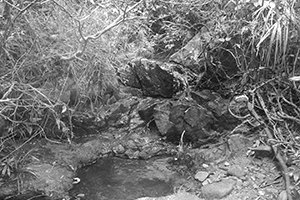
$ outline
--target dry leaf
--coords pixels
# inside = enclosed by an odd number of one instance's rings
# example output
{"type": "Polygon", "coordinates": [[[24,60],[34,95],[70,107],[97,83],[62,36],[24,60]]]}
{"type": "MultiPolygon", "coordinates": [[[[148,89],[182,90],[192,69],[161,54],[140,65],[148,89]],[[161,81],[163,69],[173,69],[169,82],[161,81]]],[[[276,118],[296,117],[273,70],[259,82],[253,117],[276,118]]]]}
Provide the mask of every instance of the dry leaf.
{"type": "Polygon", "coordinates": [[[287,193],[284,189],[283,191],[281,191],[277,199],[278,200],[287,200],[287,193]]]}

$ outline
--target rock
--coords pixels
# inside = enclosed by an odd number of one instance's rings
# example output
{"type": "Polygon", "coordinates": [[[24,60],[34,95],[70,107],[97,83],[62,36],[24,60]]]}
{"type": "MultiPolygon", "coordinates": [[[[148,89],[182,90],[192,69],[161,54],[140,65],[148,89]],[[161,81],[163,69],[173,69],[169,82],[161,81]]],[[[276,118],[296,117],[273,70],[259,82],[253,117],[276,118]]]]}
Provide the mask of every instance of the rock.
{"type": "Polygon", "coordinates": [[[139,106],[138,104],[137,110],[139,115],[141,119],[147,122],[148,122],[153,119],[154,109],[158,102],[158,101],[152,98],[148,98],[144,99],[140,99],[139,106]]]}
{"type": "Polygon", "coordinates": [[[66,191],[68,191],[72,186],[72,182],[74,177],[74,173],[72,170],[62,166],[43,163],[44,164],[36,164],[30,163],[32,164],[28,164],[25,168],[26,171],[34,175],[34,176],[29,179],[24,180],[23,185],[24,189],[38,191],[42,189],[45,194],[45,195],[50,196],[57,196],[56,197],[62,194],[66,195],[67,197],[66,191]],[[64,177],[64,181],[61,181],[61,179],[62,173],[65,178],[64,177]]]}
{"type": "Polygon", "coordinates": [[[136,151],[132,149],[130,149],[126,150],[126,152],[124,153],[128,158],[133,159],[138,159],[139,158],[139,154],[140,152],[136,150],[136,151]]]}
{"type": "Polygon", "coordinates": [[[167,132],[167,139],[172,142],[177,143],[179,142],[184,131],[184,143],[190,142],[194,144],[201,145],[206,144],[201,142],[210,136],[210,128],[215,121],[212,113],[205,108],[198,105],[193,101],[185,100],[187,101],[182,101],[172,102],[172,106],[170,112],[169,120],[174,124],[167,132]]]}
{"type": "MultiPolygon", "coordinates": [[[[218,146],[213,146],[209,148],[205,149],[196,148],[190,151],[191,154],[194,159],[194,162],[197,163],[203,163],[204,160],[206,163],[210,163],[212,162],[216,163],[221,160],[224,160],[228,154],[227,153],[227,148],[226,144],[222,144],[218,146]]],[[[210,165],[209,167],[211,167],[210,165]]]]}
{"type": "Polygon", "coordinates": [[[170,120],[170,113],[171,103],[169,102],[163,102],[162,104],[158,104],[154,109],[155,110],[154,117],[155,123],[160,133],[164,136],[173,125],[174,127],[174,125],[170,120]]]}
{"type": "MultiPolygon", "coordinates": [[[[169,60],[172,61],[174,61],[183,65],[184,66],[190,66],[200,62],[194,58],[198,58],[198,57],[200,53],[198,52],[203,52],[203,36],[202,32],[197,34],[186,44],[186,45],[177,52],[172,55],[169,60]]],[[[198,70],[200,70],[199,68],[198,66],[198,70]]]]}
{"type": "Polygon", "coordinates": [[[246,137],[239,134],[233,134],[235,135],[231,135],[228,141],[229,149],[230,149],[232,154],[234,155],[238,155],[245,154],[248,150],[248,146],[249,148],[252,144],[252,141],[246,137]]]}
{"type": "Polygon", "coordinates": [[[187,193],[188,192],[178,192],[180,193],[169,195],[170,196],[160,197],[146,197],[135,199],[138,200],[204,200],[202,199],[201,199],[195,195],[187,193]]]}
{"type": "Polygon", "coordinates": [[[156,100],[149,98],[140,101],[139,105],[137,107],[138,113],[141,119],[148,123],[153,121],[155,122],[154,126],[159,132],[162,136],[166,136],[168,141],[178,144],[184,131],[184,144],[189,142],[195,144],[200,145],[200,142],[205,141],[205,139],[212,136],[210,133],[210,127],[215,123],[215,119],[213,115],[210,111],[203,107],[198,105],[196,101],[187,99],[174,101],[172,100],[156,100]]]}
{"type": "Polygon", "coordinates": [[[239,120],[234,117],[228,112],[229,100],[225,99],[222,98],[218,93],[208,90],[204,90],[200,91],[192,91],[191,93],[191,97],[200,105],[204,107],[213,113],[215,118],[217,119],[216,123],[214,123],[213,129],[221,132],[225,130],[231,130],[236,127],[236,126],[239,122],[239,120]]]}
{"type": "Polygon", "coordinates": [[[141,89],[144,96],[153,97],[159,97],[170,98],[179,91],[178,79],[176,82],[175,77],[169,72],[161,67],[161,63],[153,60],[144,59],[136,60],[129,64],[130,67],[127,71],[127,76],[122,78],[127,80],[125,85],[140,89],[141,89]]]}
{"type": "Polygon", "coordinates": [[[119,145],[113,147],[112,150],[112,151],[117,155],[125,153],[126,150],[123,145],[119,144],[119,145]]]}
{"type": "Polygon", "coordinates": [[[205,171],[198,171],[195,176],[195,179],[201,182],[203,182],[209,175],[209,173],[205,171]]]}
{"type": "Polygon", "coordinates": [[[201,189],[201,191],[203,195],[206,199],[220,199],[226,196],[231,193],[232,189],[233,190],[236,183],[237,182],[231,179],[226,179],[219,182],[212,183],[207,185],[204,185],[201,189]]]}
{"type": "Polygon", "coordinates": [[[234,165],[235,166],[230,166],[227,171],[227,174],[233,176],[237,176],[235,177],[241,178],[245,176],[246,174],[245,170],[243,170],[240,166],[234,165]]]}

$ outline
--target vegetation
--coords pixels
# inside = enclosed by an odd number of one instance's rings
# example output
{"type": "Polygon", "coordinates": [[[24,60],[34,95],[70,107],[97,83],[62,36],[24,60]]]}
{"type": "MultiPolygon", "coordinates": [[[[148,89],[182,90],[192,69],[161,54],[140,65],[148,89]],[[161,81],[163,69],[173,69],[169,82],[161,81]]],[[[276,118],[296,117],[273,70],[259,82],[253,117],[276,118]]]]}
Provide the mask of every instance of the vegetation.
{"type": "MultiPolygon", "coordinates": [[[[1,160],[2,175],[11,175],[16,163],[21,160],[13,157],[17,149],[12,148],[16,138],[30,140],[37,137],[52,138],[72,138],[72,120],[62,120],[66,117],[70,119],[75,111],[88,111],[94,113],[111,98],[111,93],[119,93],[118,73],[121,67],[137,57],[172,61],[172,55],[177,52],[195,36],[199,33],[201,39],[195,52],[191,53],[184,61],[173,60],[184,65],[187,72],[191,72],[189,85],[195,89],[209,88],[217,91],[226,97],[238,96],[235,103],[246,102],[249,113],[242,116],[232,113],[245,123],[250,123],[254,120],[258,121],[267,134],[267,141],[272,147],[285,172],[287,158],[293,162],[299,160],[300,140],[299,132],[300,116],[299,82],[300,78],[299,65],[300,6],[296,0],[260,1],[242,0],[238,1],[196,0],[143,0],[139,1],[129,0],[84,1],[72,0],[33,0],[29,1],[15,0],[2,0],[0,4],[1,17],[0,22],[0,77],[0,115],[1,129],[0,147],[5,156],[1,160]],[[199,78],[199,70],[205,68],[204,75],[199,78]]],[[[288,193],[289,176],[285,175],[288,193]]]]}

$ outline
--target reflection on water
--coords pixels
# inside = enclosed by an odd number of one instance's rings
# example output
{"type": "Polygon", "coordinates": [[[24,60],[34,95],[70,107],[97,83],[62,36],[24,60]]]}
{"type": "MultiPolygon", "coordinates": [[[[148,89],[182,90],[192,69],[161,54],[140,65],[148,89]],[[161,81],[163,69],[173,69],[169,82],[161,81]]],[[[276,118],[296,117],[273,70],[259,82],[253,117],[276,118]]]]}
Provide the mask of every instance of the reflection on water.
{"type": "Polygon", "coordinates": [[[110,157],[101,159],[92,165],[78,170],[77,175],[81,180],[81,182],[75,186],[70,192],[71,197],[80,194],[84,194],[84,197],[80,197],[80,199],[97,200],[132,200],[143,196],[154,197],[163,196],[173,193],[173,188],[171,182],[166,179],[162,178],[161,173],[153,170],[148,161],[123,159],[110,157]]]}

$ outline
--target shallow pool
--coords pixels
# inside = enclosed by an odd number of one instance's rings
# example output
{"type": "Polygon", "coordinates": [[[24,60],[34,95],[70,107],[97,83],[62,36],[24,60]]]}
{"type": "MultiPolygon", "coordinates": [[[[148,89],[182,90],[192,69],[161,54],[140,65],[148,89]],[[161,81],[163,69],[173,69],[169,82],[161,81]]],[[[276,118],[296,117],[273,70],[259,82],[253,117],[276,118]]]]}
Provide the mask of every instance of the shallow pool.
{"type": "Polygon", "coordinates": [[[165,168],[165,159],[162,159],[153,161],[133,160],[112,157],[108,157],[99,160],[94,164],[78,170],[77,175],[81,180],[81,182],[75,185],[70,191],[70,195],[78,199],[87,200],[133,200],[142,197],[153,197],[164,196],[173,193],[172,178],[172,173],[165,168]]]}

